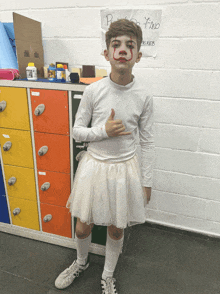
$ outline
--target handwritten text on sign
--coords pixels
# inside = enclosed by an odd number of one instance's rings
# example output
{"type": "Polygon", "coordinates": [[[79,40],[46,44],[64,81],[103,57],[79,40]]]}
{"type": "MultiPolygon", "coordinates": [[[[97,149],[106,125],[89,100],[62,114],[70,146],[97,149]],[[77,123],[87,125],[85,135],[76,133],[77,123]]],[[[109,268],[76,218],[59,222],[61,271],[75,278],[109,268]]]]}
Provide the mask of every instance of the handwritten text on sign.
{"type": "Polygon", "coordinates": [[[161,20],[162,10],[137,10],[133,9],[113,10],[105,9],[107,10],[101,10],[101,15],[102,37],[102,50],[106,49],[105,38],[105,33],[108,29],[111,23],[119,19],[125,18],[132,21],[140,26],[142,30],[143,38],[141,51],[144,56],[150,56],[155,57],[157,53],[157,45],[159,37],[159,32],[161,25],[161,20]]]}

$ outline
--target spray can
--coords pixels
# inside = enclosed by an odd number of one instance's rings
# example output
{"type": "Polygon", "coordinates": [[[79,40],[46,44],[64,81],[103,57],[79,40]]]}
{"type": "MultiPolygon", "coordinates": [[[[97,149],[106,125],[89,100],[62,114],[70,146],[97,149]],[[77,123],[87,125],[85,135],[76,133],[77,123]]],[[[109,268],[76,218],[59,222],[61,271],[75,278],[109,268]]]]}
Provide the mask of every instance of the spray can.
{"type": "Polygon", "coordinates": [[[51,81],[55,81],[56,79],[56,69],[55,64],[51,63],[48,68],[48,79],[51,81]]]}
{"type": "Polygon", "coordinates": [[[65,69],[64,69],[62,64],[57,64],[56,75],[56,81],[59,82],[66,82],[65,71],[65,69]]]}
{"type": "Polygon", "coordinates": [[[37,80],[37,69],[34,64],[35,63],[28,63],[28,67],[26,67],[26,75],[28,80],[37,80]]]}

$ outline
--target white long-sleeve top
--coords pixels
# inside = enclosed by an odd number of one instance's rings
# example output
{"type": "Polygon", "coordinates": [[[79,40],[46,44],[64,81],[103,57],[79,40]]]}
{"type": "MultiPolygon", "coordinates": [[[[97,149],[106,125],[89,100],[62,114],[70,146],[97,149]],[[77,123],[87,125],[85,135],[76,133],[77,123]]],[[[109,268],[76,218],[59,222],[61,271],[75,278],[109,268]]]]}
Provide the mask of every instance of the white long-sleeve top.
{"type": "Polygon", "coordinates": [[[109,76],[108,76],[86,87],[79,105],[75,119],[72,135],[76,142],[89,142],[87,150],[93,157],[103,161],[108,160],[112,162],[118,162],[130,159],[137,153],[141,169],[142,177],[142,186],[147,187],[152,187],[152,181],[153,165],[155,158],[155,149],[153,133],[153,98],[149,93],[143,81],[133,78],[133,81],[125,86],[114,83],[109,76]],[[115,111],[115,115],[114,120],[121,119],[125,128],[124,132],[131,132],[131,135],[125,135],[114,137],[108,137],[105,129],[105,125],[111,113],[112,107],[115,111]],[[91,128],[88,127],[91,120],[91,128]]]}

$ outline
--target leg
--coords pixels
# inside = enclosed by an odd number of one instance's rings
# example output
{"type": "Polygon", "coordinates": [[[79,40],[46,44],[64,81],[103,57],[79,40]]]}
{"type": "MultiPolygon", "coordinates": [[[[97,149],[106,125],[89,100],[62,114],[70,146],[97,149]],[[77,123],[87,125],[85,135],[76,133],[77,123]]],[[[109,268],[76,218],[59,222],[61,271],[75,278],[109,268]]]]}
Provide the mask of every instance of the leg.
{"type": "Polygon", "coordinates": [[[113,274],[120,254],[122,249],[124,238],[124,230],[111,225],[112,226],[108,226],[107,238],[106,247],[106,252],[104,270],[102,275],[102,279],[106,280],[107,277],[113,277],[113,274]]]}
{"type": "Polygon", "coordinates": [[[87,225],[86,223],[82,223],[80,219],[78,217],[77,219],[76,230],[76,234],[77,252],[77,263],[81,265],[85,265],[87,262],[89,247],[91,243],[91,232],[94,225],[94,224],[87,225]]]}
{"type": "Polygon", "coordinates": [[[83,239],[89,236],[90,235],[94,225],[94,223],[93,223],[89,225],[85,224],[87,223],[82,223],[80,219],[78,217],[77,219],[76,230],[76,234],[77,238],[82,239],[83,239]]]}

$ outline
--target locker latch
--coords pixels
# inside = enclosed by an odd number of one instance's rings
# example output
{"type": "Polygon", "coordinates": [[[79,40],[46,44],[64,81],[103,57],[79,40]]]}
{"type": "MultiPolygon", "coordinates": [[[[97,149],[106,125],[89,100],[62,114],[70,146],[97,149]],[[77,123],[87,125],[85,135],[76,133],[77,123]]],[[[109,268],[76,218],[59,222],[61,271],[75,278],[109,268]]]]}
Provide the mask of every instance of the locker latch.
{"type": "Polygon", "coordinates": [[[11,177],[8,181],[8,185],[11,186],[15,184],[17,179],[15,177],[11,177]]]}
{"type": "Polygon", "coordinates": [[[3,112],[5,109],[7,104],[6,101],[1,101],[0,104],[0,112],[3,112]]]}
{"type": "Polygon", "coordinates": [[[44,223],[45,222],[47,222],[51,221],[52,217],[52,216],[53,215],[49,214],[47,215],[43,218],[44,223]]]}
{"type": "Polygon", "coordinates": [[[3,146],[3,150],[5,151],[9,151],[12,146],[12,143],[9,141],[7,141],[3,146]]]}
{"type": "Polygon", "coordinates": [[[45,105],[43,104],[38,105],[35,109],[34,114],[37,116],[41,115],[45,110],[45,105]]]}
{"type": "Polygon", "coordinates": [[[19,214],[20,214],[21,210],[20,208],[15,208],[13,212],[14,217],[15,216],[19,214]]]}
{"type": "Polygon", "coordinates": [[[47,146],[43,146],[39,149],[38,153],[40,157],[41,156],[45,155],[48,151],[48,147],[47,146]]]}
{"type": "Polygon", "coordinates": [[[44,191],[48,190],[50,187],[50,183],[49,182],[45,182],[41,187],[41,190],[44,191]]]}

